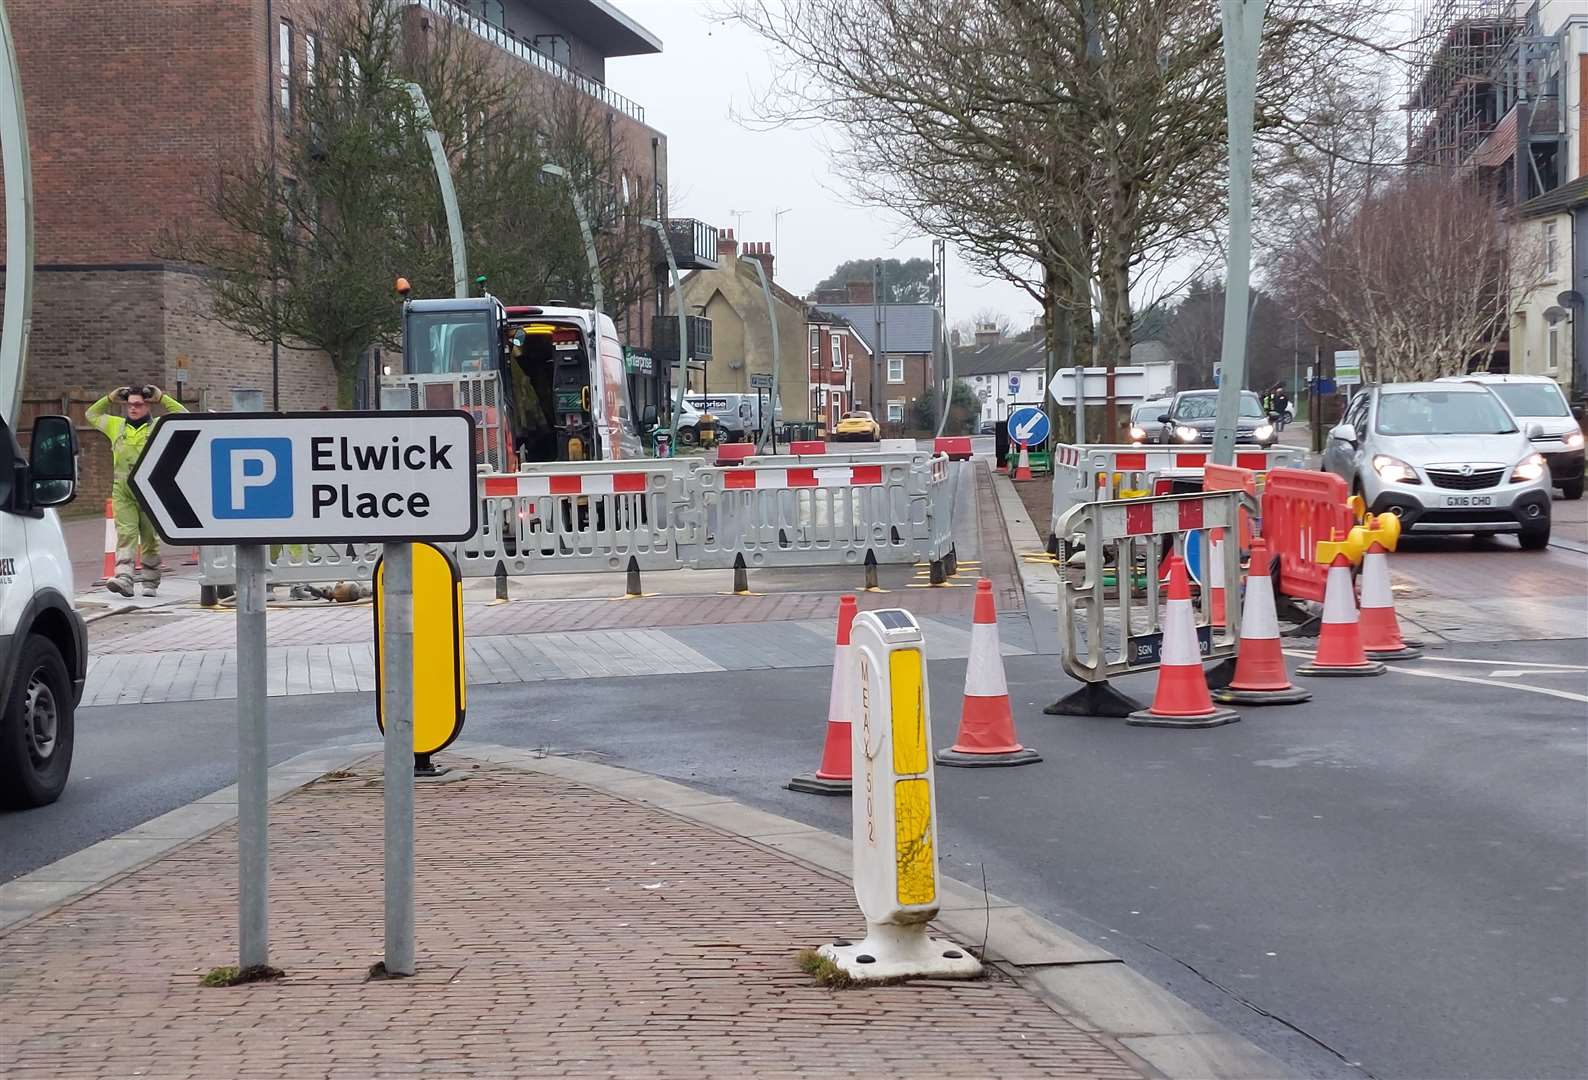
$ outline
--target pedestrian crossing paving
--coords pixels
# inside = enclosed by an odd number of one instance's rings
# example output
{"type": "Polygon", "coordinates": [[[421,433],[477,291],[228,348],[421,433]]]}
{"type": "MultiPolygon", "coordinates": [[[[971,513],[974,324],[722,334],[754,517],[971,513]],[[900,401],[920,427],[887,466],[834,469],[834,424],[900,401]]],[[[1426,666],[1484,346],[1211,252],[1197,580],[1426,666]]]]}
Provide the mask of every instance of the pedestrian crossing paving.
{"type": "MultiPolygon", "coordinates": [[[[662,629],[614,629],[468,637],[465,642],[465,674],[470,686],[521,684],[555,680],[625,677],[776,668],[824,667],[831,664],[834,628],[831,619],[662,629]]],[[[235,648],[209,648],[162,652],[102,653],[91,658],[81,707],[234,699],[238,690],[235,648]]],[[[267,662],[267,693],[273,697],[375,691],[375,660],[372,642],[286,645],[271,648],[267,662]]],[[[920,618],[929,659],[960,659],[969,654],[969,629],[944,619],[920,618]]],[[[1030,629],[1023,616],[1007,620],[1001,628],[1005,655],[1030,654],[1030,629]]]]}

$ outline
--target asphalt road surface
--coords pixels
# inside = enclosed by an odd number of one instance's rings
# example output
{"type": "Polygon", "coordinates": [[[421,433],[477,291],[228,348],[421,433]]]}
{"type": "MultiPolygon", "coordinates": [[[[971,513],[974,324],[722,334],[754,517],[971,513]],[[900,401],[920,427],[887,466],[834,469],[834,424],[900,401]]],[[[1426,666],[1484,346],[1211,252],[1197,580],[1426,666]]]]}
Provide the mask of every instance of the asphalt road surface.
{"type": "MultiPolygon", "coordinates": [[[[1017,770],[938,770],[944,871],[1027,905],[1111,950],[1160,983],[1315,1076],[1450,1077],[1581,1077],[1588,1069],[1583,1020],[1588,1000],[1584,642],[1471,645],[1374,680],[1335,680],[1309,706],[1249,712],[1242,723],[1201,732],[1130,728],[1116,721],[1043,718],[1039,708],[1062,691],[1052,656],[1010,658],[1008,674],[1022,735],[1046,760],[1017,770]]],[[[809,669],[555,683],[473,691],[464,739],[576,753],[682,780],[844,834],[848,829],[847,801],[792,794],[780,786],[818,761],[828,672],[809,669]]],[[[0,817],[0,879],[7,879],[232,782],[235,718],[229,702],[83,710],[72,785],[56,806],[0,817]]],[[[272,701],[272,759],[374,735],[372,697],[353,694],[272,701]]],[[[934,738],[946,746],[957,722],[963,663],[931,664],[934,738]]]]}

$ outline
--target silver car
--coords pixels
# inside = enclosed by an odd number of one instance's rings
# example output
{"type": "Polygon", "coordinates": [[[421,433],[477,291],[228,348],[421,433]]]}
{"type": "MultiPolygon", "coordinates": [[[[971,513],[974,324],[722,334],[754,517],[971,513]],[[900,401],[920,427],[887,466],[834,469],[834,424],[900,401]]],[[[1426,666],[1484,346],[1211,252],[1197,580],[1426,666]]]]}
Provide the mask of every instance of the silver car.
{"type": "Polygon", "coordinates": [[[1340,424],[1330,430],[1322,467],[1343,477],[1354,493],[1362,494],[1372,512],[1397,514],[1405,531],[1431,533],[1518,533],[1522,548],[1535,551],[1548,545],[1551,525],[1551,480],[1547,464],[1529,441],[1533,431],[1524,433],[1497,397],[1480,384],[1439,382],[1397,384],[1365,388],[1352,400],[1340,424]]]}

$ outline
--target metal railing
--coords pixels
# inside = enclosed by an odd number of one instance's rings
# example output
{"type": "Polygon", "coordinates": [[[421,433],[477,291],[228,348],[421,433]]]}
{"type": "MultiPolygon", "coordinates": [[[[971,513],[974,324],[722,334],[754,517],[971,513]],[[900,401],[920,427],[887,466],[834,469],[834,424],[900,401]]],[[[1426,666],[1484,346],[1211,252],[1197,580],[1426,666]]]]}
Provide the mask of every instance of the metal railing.
{"type": "Polygon", "coordinates": [[[445,0],[414,0],[415,5],[470,30],[473,34],[554,77],[573,86],[641,123],[645,122],[644,107],[595,80],[576,72],[527,43],[516,38],[500,27],[480,18],[445,0]]]}

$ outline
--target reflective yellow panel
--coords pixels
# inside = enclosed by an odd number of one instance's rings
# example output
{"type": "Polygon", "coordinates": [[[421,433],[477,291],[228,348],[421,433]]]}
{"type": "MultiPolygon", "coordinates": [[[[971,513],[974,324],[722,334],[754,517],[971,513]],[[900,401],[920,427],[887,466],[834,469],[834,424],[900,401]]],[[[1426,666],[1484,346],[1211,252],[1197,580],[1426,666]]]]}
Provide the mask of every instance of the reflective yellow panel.
{"type": "Polygon", "coordinates": [[[917,905],[933,903],[935,899],[935,879],[931,829],[931,801],[929,780],[923,778],[898,780],[895,785],[895,819],[897,874],[897,900],[902,905],[917,905]]]}
{"type": "MultiPolygon", "coordinates": [[[[415,753],[433,753],[451,743],[461,729],[465,711],[461,583],[445,553],[429,544],[414,544],[413,549],[413,713],[415,753]]],[[[376,611],[378,620],[377,663],[379,668],[385,627],[383,606],[377,598],[376,611]]],[[[377,695],[378,722],[384,731],[384,695],[377,695]]],[[[384,562],[375,582],[379,597],[384,597],[384,562]]]]}
{"type": "Polygon", "coordinates": [[[919,649],[896,649],[889,656],[891,688],[893,761],[895,773],[901,775],[923,773],[927,768],[927,741],[924,720],[922,659],[919,649]]]}

